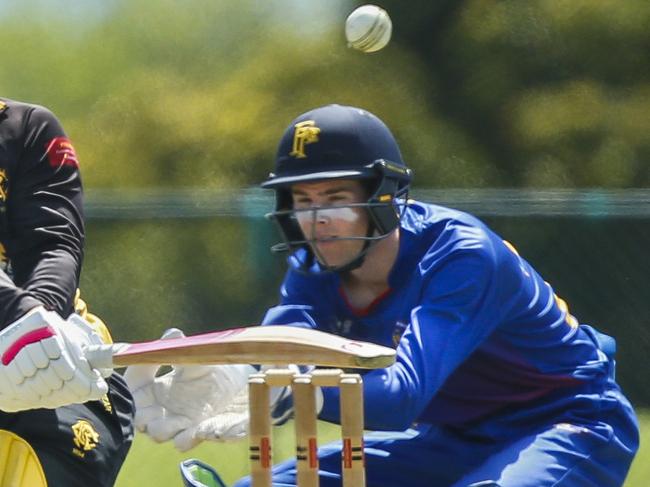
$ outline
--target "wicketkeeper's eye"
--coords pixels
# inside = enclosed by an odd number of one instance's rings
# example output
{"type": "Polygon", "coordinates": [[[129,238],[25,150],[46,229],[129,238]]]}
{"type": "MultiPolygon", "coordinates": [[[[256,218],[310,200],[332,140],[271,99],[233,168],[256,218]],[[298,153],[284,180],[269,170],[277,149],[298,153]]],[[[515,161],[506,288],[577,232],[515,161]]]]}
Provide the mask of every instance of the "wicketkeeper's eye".
{"type": "Polygon", "coordinates": [[[330,221],[339,220],[351,223],[359,220],[359,214],[353,208],[347,207],[331,207],[322,209],[314,208],[307,210],[300,210],[296,211],[296,217],[300,224],[308,224],[325,220],[330,221]]]}

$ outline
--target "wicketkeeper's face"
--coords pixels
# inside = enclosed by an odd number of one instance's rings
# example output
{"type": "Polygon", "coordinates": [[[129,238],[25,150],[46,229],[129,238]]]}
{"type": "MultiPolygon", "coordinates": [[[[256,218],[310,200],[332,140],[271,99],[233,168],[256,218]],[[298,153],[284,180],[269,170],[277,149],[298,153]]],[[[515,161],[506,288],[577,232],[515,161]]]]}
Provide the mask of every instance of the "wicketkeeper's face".
{"type": "Polygon", "coordinates": [[[343,266],[355,258],[364,247],[364,239],[367,235],[369,226],[368,215],[364,207],[367,202],[367,192],[358,180],[332,180],[309,183],[302,183],[292,186],[291,191],[295,215],[305,238],[309,243],[315,255],[322,264],[329,266],[343,266]]]}

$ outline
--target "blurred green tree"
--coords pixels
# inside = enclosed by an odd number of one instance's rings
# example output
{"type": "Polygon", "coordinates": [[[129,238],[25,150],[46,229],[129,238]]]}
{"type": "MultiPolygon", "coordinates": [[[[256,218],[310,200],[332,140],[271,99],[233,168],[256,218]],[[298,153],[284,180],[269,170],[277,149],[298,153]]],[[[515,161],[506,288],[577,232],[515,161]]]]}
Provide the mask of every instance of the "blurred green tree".
{"type": "Polygon", "coordinates": [[[4,64],[21,68],[2,72],[0,84],[4,95],[48,104],[60,115],[77,146],[88,187],[124,187],[181,186],[228,187],[255,184],[268,172],[279,135],[292,117],[311,107],[333,102],[358,105],[374,111],[387,120],[399,135],[406,155],[420,175],[421,184],[435,183],[450,186],[483,186],[495,183],[492,169],[468,137],[426,106],[428,80],[423,76],[424,66],[406,51],[396,48],[372,57],[347,49],[342,36],[343,8],[314,35],[285,17],[281,2],[270,3],[187,0],[179,10],[177,2],[146,0],[131,2],[117,0],[90,24],[78,27],[66,14],[52,10],[40,15],[27,5],[18,7],[2,20],[1,45],[15,47],[3,50],[4,64]]]}
{"type": "Polygon", "coordinates": [[[418,56],[435,88],[428,91],[429,108],[439,116],[455,122],[455,127],[479,149],[485,163],[495,168],[499,186],[593,187],[647,187],[650,183],[650,63],[646,60],[650,47],[650,3],[644,0],[615,1],[563,0],[466,0],[462,2],[414,0],[406,7],[397,0],[386,0],[383,4],[392,15],[395,26],[395,44],[418,56]]]}

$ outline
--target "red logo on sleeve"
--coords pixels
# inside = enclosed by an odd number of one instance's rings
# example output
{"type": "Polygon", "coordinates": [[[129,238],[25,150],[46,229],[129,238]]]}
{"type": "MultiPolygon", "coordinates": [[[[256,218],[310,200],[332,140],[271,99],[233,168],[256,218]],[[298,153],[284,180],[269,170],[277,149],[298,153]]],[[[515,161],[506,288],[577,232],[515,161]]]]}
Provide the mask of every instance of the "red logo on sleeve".
{"type": "Polygon", "coordinates": [[[73,146],[67,137],[56,137],[47,144],[46,153],[51,167],[55,168],[55,169],[61,166],[68,165],[77,168],[79,167],[77,156],[73,146]]]}

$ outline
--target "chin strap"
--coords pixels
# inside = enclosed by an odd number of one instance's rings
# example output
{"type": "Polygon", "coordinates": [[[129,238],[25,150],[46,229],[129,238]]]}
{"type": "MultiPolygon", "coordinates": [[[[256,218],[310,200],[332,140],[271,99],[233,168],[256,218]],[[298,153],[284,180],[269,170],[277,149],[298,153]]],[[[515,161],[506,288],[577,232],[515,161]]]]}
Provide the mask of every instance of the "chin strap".
{"type": "Polygon", "coordinates": [[[375,240],[371,240],[376,231],[376,226],[370,221],[366,235],[367,240],[364,241],[364,244],[361,250],[353,260],[341,266],[332,266],[320,265],[325,270],[331,272],[342,273],[351,271],[362,266],[365,260],[367,254],[373,244],[379,241],[379,239],[375,240]]]}

